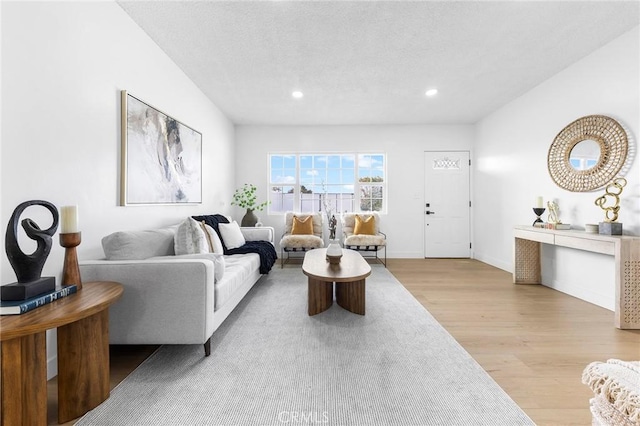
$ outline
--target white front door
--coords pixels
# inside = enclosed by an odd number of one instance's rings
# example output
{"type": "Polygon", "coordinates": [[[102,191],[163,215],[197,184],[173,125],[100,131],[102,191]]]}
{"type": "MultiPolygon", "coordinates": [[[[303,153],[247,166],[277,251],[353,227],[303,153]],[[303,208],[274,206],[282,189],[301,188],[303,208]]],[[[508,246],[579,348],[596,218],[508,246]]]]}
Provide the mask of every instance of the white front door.
{"type": "Polygon", "coordinates": [[[425,226],[425,258],[469,258],[471,253],[470,226],[470,182],[469,178],[470,162],[470,155],[468,151],[434,151],[425,153],[425,204],[424,208],[425,226]]]}

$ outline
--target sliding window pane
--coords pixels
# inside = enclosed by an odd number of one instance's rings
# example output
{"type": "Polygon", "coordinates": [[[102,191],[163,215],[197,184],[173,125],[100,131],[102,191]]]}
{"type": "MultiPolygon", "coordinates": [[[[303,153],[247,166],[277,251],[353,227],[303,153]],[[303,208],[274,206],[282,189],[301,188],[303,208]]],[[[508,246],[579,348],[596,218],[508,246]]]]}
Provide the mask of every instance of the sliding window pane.
{"type": "Polygon", "coordinates": [[[296,156],[294,155],[287,155],[283,156],[283,163],[284,163],[283,167],[289,169],[295,169],[296,167],[296,156]]]}
{"type": "Polygon", "coordinates": [[[271,185],[271,190],[269,194],[269,201],[271,202],[269,206],[269,212],[274,213],[281,213],[293,210],[294,200],[294,187],[290,186],[275,186],[271,185]]]}
{"type": "Polygon", "coordinates": [[[378,185],[360,185],[360,209],[363,211],[383,211],[383,187],[378,185]]]}

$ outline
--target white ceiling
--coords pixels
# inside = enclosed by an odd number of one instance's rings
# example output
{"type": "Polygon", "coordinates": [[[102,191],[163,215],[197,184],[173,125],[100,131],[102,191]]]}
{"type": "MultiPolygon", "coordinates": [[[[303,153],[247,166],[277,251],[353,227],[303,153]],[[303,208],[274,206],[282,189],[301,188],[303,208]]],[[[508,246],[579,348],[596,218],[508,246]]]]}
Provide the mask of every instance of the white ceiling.
{"type": "Polygon", "coordinates": [[[477,121],[638,24],[640,20],[639,2],[613,1],[529,1],[424,1],[420,2],[330,1],[118,1],[120,5],[133,19],[235,124],[308,125],[470,123],[477,121]],[[427,99],[424,94],[429,87],[438,87],[439,94],[427,99]],[[304,91],[304,98],[297,100],[290,96],[295,89],[304,91]]]}

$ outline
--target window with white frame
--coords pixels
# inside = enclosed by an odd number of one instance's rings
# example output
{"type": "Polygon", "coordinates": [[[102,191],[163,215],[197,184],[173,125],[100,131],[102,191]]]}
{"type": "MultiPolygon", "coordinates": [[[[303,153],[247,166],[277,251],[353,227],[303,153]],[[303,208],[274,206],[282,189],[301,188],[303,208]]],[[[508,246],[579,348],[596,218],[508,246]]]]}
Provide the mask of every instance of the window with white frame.
{"type": "Polygon", "coordinates": [[[348,211],[373,211],[384,212],[386,207],[386,160],[384,154],[338,153],[285,153],[283,154],[269,154],[270,203],[268,212],[274,214],[290,211],[298,211],[302,212],[317,211],[327,212],[327,208],[336,213],[348,211]]]}

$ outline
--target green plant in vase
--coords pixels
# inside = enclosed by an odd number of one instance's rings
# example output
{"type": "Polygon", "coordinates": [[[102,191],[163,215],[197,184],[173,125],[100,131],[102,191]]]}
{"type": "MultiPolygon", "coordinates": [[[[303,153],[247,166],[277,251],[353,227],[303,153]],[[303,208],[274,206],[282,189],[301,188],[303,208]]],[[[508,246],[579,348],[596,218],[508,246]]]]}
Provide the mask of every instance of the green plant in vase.
{"type": "Polygon", "coordinates": [[[231,204],[246,209],[246,212],[241,222],[242,227],[254,227],[258,221],[258,218],[253,211],[262,211],[271,202],[267,201],[258,204],[256,195],[257,187],[254,185],[245,183],[242,188],[236,189],[231,204]]]}

